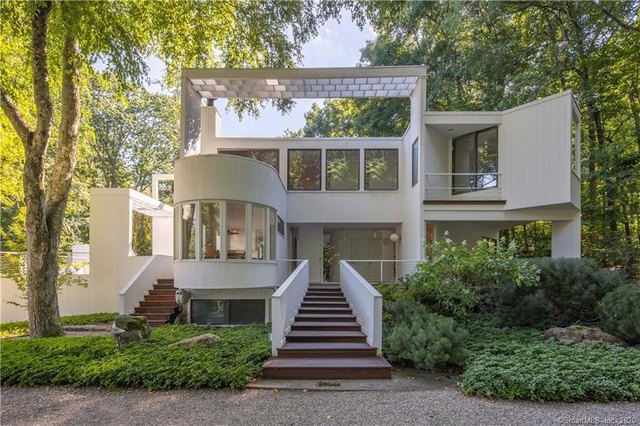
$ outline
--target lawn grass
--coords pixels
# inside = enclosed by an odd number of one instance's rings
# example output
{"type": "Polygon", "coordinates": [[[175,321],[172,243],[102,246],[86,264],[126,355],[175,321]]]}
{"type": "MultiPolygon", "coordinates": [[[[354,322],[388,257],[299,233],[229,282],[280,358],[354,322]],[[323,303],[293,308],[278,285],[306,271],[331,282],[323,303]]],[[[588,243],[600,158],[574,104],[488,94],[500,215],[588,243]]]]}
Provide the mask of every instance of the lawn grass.
{"type": "MultiPolygon", "coordinates": [[[[74,325],[103,324],[111,324],[117,315],[116,313],[97,313],[95,314],[89,314],[66,316],[61,317],[62,326],[74,325]]],[[[20,336],[29,334],[29,326],[28,321],[17,321],[0,324],[0,338],[20,336]]]]}
{"type": "Polygon", "coordinates": [[[640,401],[640,347],[607,346],[599,344],[588,346],[576,344],[564,344],[553,341],[542,341],[540,331],[531,329],[506,328],[502,329],[492,327],[487,319],[469,323],[471,338],[467,345],[470,355],[465,364],[463,377],[459,384],[460,389],[466,393],[490,398],[525,399],[541,401],[610,401],[617,400],[640,401]]]}
{"type": "Polygon", "coordinates": [[[247,326],[228,328],[216,328],[185,325],[165,325],[154,330],[151,338],[146,341],[131,344],[118,351],[113,337],[107,336],[67,337],[6,340],[2,341],[2,356],[0,362],[0,378],[3,385],[20,385],[25,386],[48,385],[100,386],[109,388],[124,387],[138,387],[156,390],[179,388],[243,388],[249,380],[260,372],[263,361],[270,356],[269,326],[247,326]],[[215,333],[222,340],[212,347],[198,346],[187,349],[169,345],[174,342],[203,333],[215,333]]]}

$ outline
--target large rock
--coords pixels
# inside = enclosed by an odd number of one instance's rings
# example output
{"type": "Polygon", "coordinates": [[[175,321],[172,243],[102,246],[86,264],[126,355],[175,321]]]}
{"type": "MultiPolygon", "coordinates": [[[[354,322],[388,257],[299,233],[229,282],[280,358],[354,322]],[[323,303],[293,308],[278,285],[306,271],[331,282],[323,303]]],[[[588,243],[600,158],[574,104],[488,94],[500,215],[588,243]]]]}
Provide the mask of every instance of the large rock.
{"type": "Polygon", "coordinates": [[[134,342],[143,340],[149,338],[151,335],[151,329],[147,322],[146,318],[141,316],[123,315],[119,315],[114,321],[112,326],[111,333],[114,336],[119,347],[134,342]]]}
{"type": "Polygon", "coordinates": [[[220,338],[216,335],[208,333],[202,335],[196,336],[179,341],[170,345],[171,346],[191,347],[199,345],[207,346],[211,346],[215,344],[220,341],[220,338]]]}
{"type": "Polygon", "coordinates": [[[591,345],[595,343],[609,344],[615,344],[623,346],[629,346],[626,342],[612,335],[607,333],[596,327],[588,327],[575,325],[565,328],[555,327],[546,331],[543,337],[546,340],[552,338],[556,338],[559,342],[568,343],[576,343],[586,345],[591,345]]]}

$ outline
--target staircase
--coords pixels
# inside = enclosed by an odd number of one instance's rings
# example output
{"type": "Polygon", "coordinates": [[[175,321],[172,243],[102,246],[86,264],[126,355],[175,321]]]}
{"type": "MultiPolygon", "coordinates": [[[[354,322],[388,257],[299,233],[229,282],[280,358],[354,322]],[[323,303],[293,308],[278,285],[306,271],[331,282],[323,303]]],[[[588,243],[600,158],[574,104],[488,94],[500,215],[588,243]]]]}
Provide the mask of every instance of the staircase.
{"type": "Polygon", "coordinates": [[[140,303],[140,307],[135,307],[134,315],[143,316],[147,318],[147,322],[152,328],[160,326],[167,323],[177,307],[175,299],[175,289],[173,279],[158,279],[157,282],[140,303]]]}
{"type": "Polygon", "coordinates": [[[269,358],[263,366],[263,377],[277,379],[391,379],[391,365],[383,358],[376,355],[376,349],[366,342],[366,338],[338,284],[317,284],[311,283],[309,287],[290,331],[286,336],[286,343],[278,351],[278,356],[269,358]]]}

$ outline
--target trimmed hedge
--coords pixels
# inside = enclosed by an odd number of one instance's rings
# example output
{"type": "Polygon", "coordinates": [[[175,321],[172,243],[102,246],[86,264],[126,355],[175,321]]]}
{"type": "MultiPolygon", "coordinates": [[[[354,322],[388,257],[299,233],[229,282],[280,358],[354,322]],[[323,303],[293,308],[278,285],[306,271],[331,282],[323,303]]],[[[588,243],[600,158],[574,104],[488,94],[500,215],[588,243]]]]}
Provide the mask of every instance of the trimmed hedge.
{"type": "Polygon", "coordinates": [[[269,326],[248,326],[228,328],[218,328],[172,325],[166,325],[154,330],[151,338],[146,341],[132,344],[118,350],[111,336],[69,337],[6,340],[2,342],[2,357],[0,361],[0,378],[3,384],[28,386],[47,385],[101,386],[109,388],[124,387],[139,387],[155,390],[178,388],[243,388],[251,378],[259,373],[263,362],[270,356],[271,348],[268,339],[269,326]],[[219,336],[222,341],[211,347],[201,346],[186,348],[168,346],[173,342],[209,332],[219,336]]]}

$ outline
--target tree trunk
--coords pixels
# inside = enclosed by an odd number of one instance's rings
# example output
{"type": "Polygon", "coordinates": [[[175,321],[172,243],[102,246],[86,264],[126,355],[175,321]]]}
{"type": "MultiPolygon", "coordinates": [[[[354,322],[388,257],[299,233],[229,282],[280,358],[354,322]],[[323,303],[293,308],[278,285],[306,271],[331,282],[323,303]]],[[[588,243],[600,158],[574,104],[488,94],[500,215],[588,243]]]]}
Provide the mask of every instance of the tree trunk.
{"type": "Polygon", "coordinates": [[[33,82],[37,121],[35,129],[31,128],[7,93],[3,89],[0,101],[3,110],[22,140],[25,151],[25,162],[23,178],[26,210],[27,262],[27,302],[31,337],[49,337],[63,335],[60,319],[57,292],[57,280],[59,269],[57,258],[60,238],[69,191],[76,162],[78,128],[80,119],[79,76],[78,66],[79,48],[77,40],[69,35],[65,37],[62,62],[61,114],[56,152],[47,189],[45,189],[45,161],[53,123],[53,107],[50,94],[47,61],[47,31],[49,15],[53,6],[53,1],[37,3],[32,19],[32,54],[33,82]]]}

